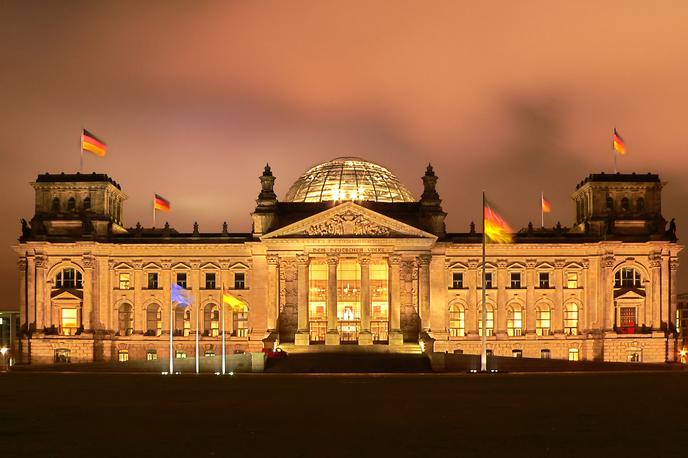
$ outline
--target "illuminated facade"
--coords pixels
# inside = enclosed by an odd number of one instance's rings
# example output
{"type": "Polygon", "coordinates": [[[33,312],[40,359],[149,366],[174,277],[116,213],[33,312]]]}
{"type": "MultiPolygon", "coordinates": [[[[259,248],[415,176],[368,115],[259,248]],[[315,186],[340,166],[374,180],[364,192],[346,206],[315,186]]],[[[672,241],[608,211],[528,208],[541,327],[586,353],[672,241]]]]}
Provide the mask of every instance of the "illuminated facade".
{"type": "MultiPolygon", "coordinates": [[[[466,233],[446,232],[435,172],[429,167],[422,178],[424,191],[417,201],[387,168],[356,158],[340,158],[315,166],[298,179],[281,202],[273,192],[275,178],[268,166],[263,173],[251,233],[203,232],[180,233],[166,225],[162,228],[124,227],[122,207],[126,197],[118,184],[105,175],[39,175],[34,185],[37,210],[14,249],[19,256],[22,351],[25,362],[139,360],[169,357],[170,285],[174,282],[192,292],[193,304],[173,310],[175,357],[193,356],[196,322],[200,331],[200,356],[220,354],[221,286],[248,303],[248,308],[225,313],[229,350],[257,350],[277,343],[292,351],[339,345],[361,350],[384,345],[388,351],[480,352],[481,316],[481,234],[472,226],[466,233]]],[[[674,229],[661,215],[661,183],[657,175],[594,174],[579,184],[573,194],[576,214],[573,226],[539,230],[530,225],[515,234],[513,244],[488,246],[486,286],[488,347],[493,355],[616,361],[674,361],[677,357],[676,313],[677,309],[676,278],[679,250],[674,229]]]]}

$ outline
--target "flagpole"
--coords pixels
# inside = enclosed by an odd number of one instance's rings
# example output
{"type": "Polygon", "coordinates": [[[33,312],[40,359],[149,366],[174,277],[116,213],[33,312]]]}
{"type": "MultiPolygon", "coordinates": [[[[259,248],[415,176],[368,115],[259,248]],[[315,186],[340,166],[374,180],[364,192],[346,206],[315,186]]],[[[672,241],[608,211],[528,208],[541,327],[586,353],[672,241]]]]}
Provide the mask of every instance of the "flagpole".
{"type": "Polygon", "coordinates": [[[222,318],[222,366],[221,373],[224,375],[226,372],[226,355],[225,324],[225,315],[224,292],[224,281],[222,285],[222,290],[220,303],[222,308],[221,310],[222,318]]]}
{"type": "Polygon", "coordinates": [[[173,332],[174,310],[174,302],[170,298],[170,330],[169,335],[170,333],[169,352],[169,371],[170,375],[174,374],[173,369],[174,371],[173,354],[173,332]]]}
{"type": "Polygon", "coordinates": [[[196,326],[195,345],[195,371],[197,375],[199,372],[199,312],[200,306],[199,301],[196,301],[196,323],[195,328],[196,326]]]}
{"type": "Polygon", "coordinates": [[[482,197],[482,217],[483,225],[482,230],[483,234],[482,241],[482,312],[481,310],[482,317],[482,321],[481,328],[482,326],[481,347],[481,372],[487,372],[486,333],[486,315],[487,317],[486,308],[486,244],[485,221],[485,193],[483,190],[482,197]]]}
{"type": "Polygon", "coordinates": [[[614,158],[614,172],[615,174],[618,173],[617,168],[617,154],[616,150],[613,150],[614,158]]]}
{"type": "Polygon", "coordinates": [[[83,173],[83,126],[82,126],[80,138],[80,173],[83,173]]]}
{"type": "Polygon", "coordinates": [[[155,228],[156,224],[156,212],[155,203],[155,199],[154,197],[153,204],[152,214],[153,216],[153,228],[155,228]]]}
{"type": "Polygon", "coordinates": [[[541,191],[541,227],[544,228],[544,193],[545,192],[541,191]]]}

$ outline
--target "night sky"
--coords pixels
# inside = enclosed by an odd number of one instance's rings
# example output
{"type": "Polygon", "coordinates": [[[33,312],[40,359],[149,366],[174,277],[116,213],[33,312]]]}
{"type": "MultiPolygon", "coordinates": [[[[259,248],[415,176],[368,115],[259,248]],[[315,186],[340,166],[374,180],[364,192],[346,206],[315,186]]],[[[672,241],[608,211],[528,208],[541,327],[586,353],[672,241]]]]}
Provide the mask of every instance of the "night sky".
{"type": "MultiPolygon", "coordinates": [[[[684,132],[688,113],[688,1],[554,2],[550,1],[426,2],[379,1],[95,2],[0,1],[0,179],[4,214],[0,232],[1,308],[17,308],[16,257],[10,248],[20,233],[19,217],[32,218],[34,198],[30,183],[38,173],[79,171],[79,131],[84,126],[109,143],[107,157],[86,156],[85,171],[107,173],[120,183],[129,198],[125,204],[125,225],[151,225],[151,198],[156,192],[171,200],[173,212],[161,217],[180,231],[190,231],[197,220],[201,231],[219,231],[226,219],[231,231],[248,231],[259,188],[258,176],[267,161],[272,167],[280,200],[297,177],[313,164],[341,156],[359,156],[389,167],[418,199],[426,163],[434,165],[450,232],[467,232],[470,221],[480,219],[480,193],[484,188],[514,228],[539,222],[539,197],[542,190],[554,206],[545,223],[571,225],[576,212],[569,195],[588,173],[613,172],[611,132],[615,125],[626,140],[628,155],[619,159],[620,172],[658,172],[665,183],[663,214],[667,220],[676,217],[679,238],[687,237],[688,209],[682,204],[688,196],[688,135],[684,132]]],[[[679,291],[688,291],[688,260],[684,257],[679,291]]]]}

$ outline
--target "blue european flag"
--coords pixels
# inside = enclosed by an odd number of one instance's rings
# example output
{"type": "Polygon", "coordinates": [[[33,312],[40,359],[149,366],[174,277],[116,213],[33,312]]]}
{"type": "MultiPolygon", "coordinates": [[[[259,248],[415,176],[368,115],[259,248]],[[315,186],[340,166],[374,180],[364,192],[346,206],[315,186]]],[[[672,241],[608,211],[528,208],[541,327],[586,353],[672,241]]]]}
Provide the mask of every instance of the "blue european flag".
{"type": "Polygon", "coordinates": [[[171,288],[171,300],[180,304],[186,304],[188,305],[192,303],[192,300],[190,296],[190,291],[187,290],[174,283],[171,288]]]}

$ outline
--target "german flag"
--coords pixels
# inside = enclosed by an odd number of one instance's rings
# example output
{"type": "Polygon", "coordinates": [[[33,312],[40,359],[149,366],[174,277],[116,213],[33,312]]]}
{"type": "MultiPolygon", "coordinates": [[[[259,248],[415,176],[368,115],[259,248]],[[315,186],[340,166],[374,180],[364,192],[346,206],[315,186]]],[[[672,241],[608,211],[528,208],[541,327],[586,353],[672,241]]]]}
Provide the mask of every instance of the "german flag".
{"type": "Polygon", "coordinates": [[[550,213],[551,211],[551,204],[542,194],[541,198],[541,202],[542,212],[545,213],[550,213]]]}
{"type": "Polygon", "coordinates": [[[487,201],[485,201],[484,212],[484,230],[487,241],[494,243],[513,243],[512,235],[513,231],[511,228],[501,216],[497,214],[487,201]]]}
{"type": "Polygon", "coordinates": [[[154,199],[154,209],[157,210],[166,211],[166,212],[171,210],[170,202],[168,200],[157,194],[155,194],[154,199]]]}
{"type": "Polygon", "coordinates": [[[107,145],[93,134],[84,128],[82,131],[82,151],[90,152],[98,156],[102,157],[106,155],[107,151],[107,145]]]}
{"type": "Polygon", "coordinates": [[[625,155],[626,153],[625,143],[623,139],[618,132],[616,128],[614,128],[613,135],[613,149],[620,155],[625,155]]]}

